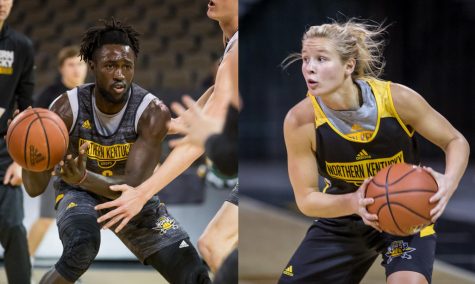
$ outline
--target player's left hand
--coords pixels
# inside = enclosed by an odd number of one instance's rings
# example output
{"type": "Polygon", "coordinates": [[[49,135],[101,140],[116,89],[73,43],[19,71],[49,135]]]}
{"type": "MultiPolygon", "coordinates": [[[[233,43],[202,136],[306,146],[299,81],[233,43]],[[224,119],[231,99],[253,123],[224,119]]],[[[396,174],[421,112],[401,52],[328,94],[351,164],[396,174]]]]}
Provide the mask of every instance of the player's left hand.
{"type": "Polygon", "coordinates": [[[13,162],[7,169],[7,170],[4,176],[3,183],[5,185],[10,183],[11,185],[16,186],[21,185],[22,183],[22,168],[15,162],[13,162]]]}
{"type": "Polygon", "coordinates": [[[86,151],[89,146],[88,141],[80,146],[79,154],[74,160],[71,154],[67,155],[65,160],[60,161],[59,166],[55,168],[55,169],[52,173],[53,176],[57,176],[67,183],[74,186],[79,184],[83,182],[85,177],[87,173],[86,166],[87,158],[86,151]]]}
{"type": "Polygon", "coordinates": [[[436,171],[429,167],[422,167],[433,176],[436,181],[438,185],[438,189],[437,193],[432,196],[429,201],[431,203],[437,203],[437,205],[431,210],[430,214],[432,219],[430,220],[434,223],[441,216],[445,209],[450,199],[456,188],[456,184],[454,184],[444,175],[436,171]]]}
{"type": "Polygon", "coordinates": [[[171,108],[179,118],[174,120],[173,125],[169,128],[173,128],[176,133],[185,135],[183,138],[171,140],[169,143],[170,147],[174,147],[185,144],[191,144],[196,146],[203,147],[208,137],[213,134],[221,132],[223,127],[223,122],[209,117],[204,114],[202,109],[190,96],[185,96],[182,98],[184,105],[175,102],[171,104],[171,108]]]}
{"type": "Polygon", "coordinates": [[[116,233],[120,232],[129,221],[136,215],[141,211],[147,200],[146,200],[141,192],[132,187],[125,184],[120,185],[116,185],[110,186],[110,189],[114,191],[121,191],[122,193],[120,197],[112,201],[100,204],[95,206],[95,210],[101,210],[103,209],[117,207],[106,214],[97,219],[97,223],[102,223],[108,221],[102,228],[106,229],[110,228],[119,222],[121,223],[114,229],[116,233]]]}

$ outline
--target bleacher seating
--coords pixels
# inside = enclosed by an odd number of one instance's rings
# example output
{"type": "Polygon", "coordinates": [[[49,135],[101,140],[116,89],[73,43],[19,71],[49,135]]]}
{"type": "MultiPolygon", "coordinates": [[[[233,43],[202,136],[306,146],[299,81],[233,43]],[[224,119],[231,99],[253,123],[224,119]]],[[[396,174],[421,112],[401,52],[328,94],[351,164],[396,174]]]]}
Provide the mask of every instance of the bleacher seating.
{"type": "Polygon", "coordinates": [[[53,79],[57,77],[57,67],[56,56],[61,47],[70,44],[80,44],[82,36],[89,26],[97,24],[98,19],[107,19],[113,16],[118,19],[125,20],[136,28],[141,34],[141,50],[136,66],[135,81],[152,91],[157,91],[162,94],[169,92],[174,94],[183,93],[189,93],[201,87],[202,79],[208,77],[211,67],[223,51],[222,36],[218,23],[206,17],[207,3],[200,0],[118,0],[111,1],[92,0],[24,0],[16,1],[8,21],[15,29],[24,33],[30,37],[34,43],[36,51],[35,59],[37,67],[36,76],[37,80],[35,91],[38,92],[47,85],[51,84],[53,79]]]}

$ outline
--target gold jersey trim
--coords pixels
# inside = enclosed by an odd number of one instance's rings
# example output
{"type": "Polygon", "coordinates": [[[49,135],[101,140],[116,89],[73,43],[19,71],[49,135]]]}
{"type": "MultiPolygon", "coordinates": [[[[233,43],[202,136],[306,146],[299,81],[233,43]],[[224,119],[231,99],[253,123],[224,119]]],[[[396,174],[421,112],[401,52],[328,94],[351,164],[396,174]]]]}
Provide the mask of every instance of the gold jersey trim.
{"type": "Polygon", "coordinates": [[[330,163],[325,161],[326,171],[330,177],[337,179],[342,180],[348,183],[352,183],[358,186],[366,179],[373,176],[383,168],[389,165],[399,163],[403,163],[404,159],[403,150],[393,156],[384,158],[370,159],[361,160],[353,162],[336,162],[330,163]]]}
{"type": "Polygon", "coordinates": [[[108,146],[102,145],[93,141],[88,140],[80,138],[79,141],[79,147],[86,142],[89,142],[89,146],[86,153],[88,158],[93,160],[97,160],[99,168],[107,169],[113,167],[117,161],[127,160],[130,149],[133,143],[129,143],[109,145],[108,146]]]}
{"type": "Polygon", "coordinates": [[[395,109],[392,98],[390,87],[390,81],[383,81],[371,78],[364,78],[363,80],[369,84],[376,101],[377,111],[377,122],[374,131],[364,131],[353,133],[345,134],[338,130],[329,120],[321,108],[314,96],[309,93],[306,94],[310,99],[314,108],[315,118],[315,126],[317,128],[326,122],[332,129],[332,130],[345,139],[352,142],[365,143],[371,142],[376,136],[379,130],[381,118],[390,117],[394,117],[399,123],[408,136],[412,137],[414,133],[414,130],[410,131],[400,118],[395,109]]]}

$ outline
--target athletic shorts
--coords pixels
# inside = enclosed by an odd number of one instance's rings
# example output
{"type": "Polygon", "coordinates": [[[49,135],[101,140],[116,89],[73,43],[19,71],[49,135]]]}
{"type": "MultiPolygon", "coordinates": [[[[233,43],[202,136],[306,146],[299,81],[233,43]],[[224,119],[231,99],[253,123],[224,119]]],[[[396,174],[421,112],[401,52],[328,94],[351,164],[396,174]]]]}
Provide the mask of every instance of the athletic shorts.
{"type": "Polygon", "coordinates": [[[364,224],[359,216],[348,216],[347,217],[318,220],[310,227],[304,239],[285,268],[278,283],[297,283],[301,284],[308,283],[359,283],[380,253],[383,258],[382,265],[385,269],[387,278],[390,274],[399,271],[413,271],[423,274],[430,284],[435,256],[436,236],[434,231],[430,228],[419,234],[407,237],[399,237],[379,232],[364,224]]]}
{"type": "MultiPolygon", "coordinates": [[[[168,214],[165,204],[161,203],[156,195],[147,202],[139,214],[133,217],[128,223],[117,235],[121,240],[139,260],[143,263],[147,257],[164,248],[181,240],[188,238],[188,235],[176,220],[172,216],[168,214]]],[[[80,190],[69,189],[61,192],[57,191],[57,224],[61,240],[65,226],[73,225],[69,220],[71,216],[84,214],[93,216],[95,219],[111,210],[106,210],[96,211],[94,207],[109,200],[80,190]]]]}
{"type": "Polygon", "coordinates": [[[238,189],[239,185],[240,184],[236,184],[236,185],[226,200],[227,201],[237,206],[239,205],[238,189]]]}

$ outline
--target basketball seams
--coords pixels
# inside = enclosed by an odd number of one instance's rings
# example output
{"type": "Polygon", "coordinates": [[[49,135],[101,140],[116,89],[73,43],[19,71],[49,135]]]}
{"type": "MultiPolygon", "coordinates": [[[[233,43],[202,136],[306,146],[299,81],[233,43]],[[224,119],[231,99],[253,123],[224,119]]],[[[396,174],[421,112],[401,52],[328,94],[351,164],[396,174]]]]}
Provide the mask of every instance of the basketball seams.
{"type": "Polygon", "coordinates": [[[44,125],[42,121],[42,118],[36,110],[33,110],[36,115],[37,115],[38,119],[43,131],[45,138],[46,145],[47,151],[47,158],[48,156],[47,163],[47,167],[45,168],[49,168],[50,166],[50,148],[48,136],[44,125]]]}
{"type": "Polygon", "coordinates": [[[53,119],[50,117],[41,117],[44,119],[52,121],[59,129],[63,138],[64,142],[65,149],[67,150],[68,146],[68,144],[66,140],[66,136],[64,134],[60,124],[58,124],[58,122],[54,119],[53,119]]]}
{"type": "Polygon", "coordinates": [[[31,121],[30,122],[27,128],[25,136],[24,147],[24,153],[25,165],[28,169],[29,167],[28,165],[27,152],[28,154],[27,150],[29,134],[31,128],[35,121],[39,119],[37,118],[36,118],[31,121]]]}
{"type": "Polygon", "coordinates": [[[400,206],[404,208],[415,215],[427,221],[431,222],[431,220],[426,218],[426,217],[417,212],[403,204],[398,202],[392,202],[392,205],[396,205],[400,206]]]}
{"type": "MultiPolygon", "coordinates": [[[[409,171],[396,180],[392,182],[389,184],[387,185],[393,185],[399,182],[406,177],[417,170],[417,168],[413,168],[413,169],[409,171]]],[[[379,187],[383,187],[385,186],[384,184],[380,184],[374,181],[374,179],[370,180],[377,186],[379,187]]],[[[389,166],[392,167],[392,166],[393,165],[389,166]]],[[[386,182],[387,184],[387,179],[386,182]]],[[[389,169],[388,170],[389,172],[389,169]]]]}
{"type": "Polygon", "coordinates": [[[10,142],[11,135],[13,134],[15,129],[21,122],[30,117],[36,114],[33,113],[31,114],[29,114],[24,117],[23,116],[20,120],[16,121],[13,120],[11,123],[15,123],[13,124],[13,128],[10,130],[10,134],[7,138],[8,143],[7,144],[7,148],[10,142]]]}
{"type": "MultiPolygon", "coordinates": [[[[405,190],[400,191],[396,192],[393,192],[389,193],[389,196],[405,193],[417,192],[421,193],[419,192],[436,193],[432,190],[426,189],[407,189],[405,190]]],[[[371,198],[375,199],[380,198],[385,196],[385,194],[382,194],[371,197],[371,198]]]]}
{"type": "MultiPolygon", "coordinates": [[[[406,233],[400,228],[400,227],[396,220],[392,211],[391,204],[391,203],[389,199],[389,191],[388,189],[389,185],[388,183],[389,175],[393,166],[392,164],[388,169],[386,173],[385,182],[385,192],[387,204],[389,211],[391,217],[398,230],[404,234],[406,233]]],[[[379,218],[379,213],[378,216],[379,218]]]]}

